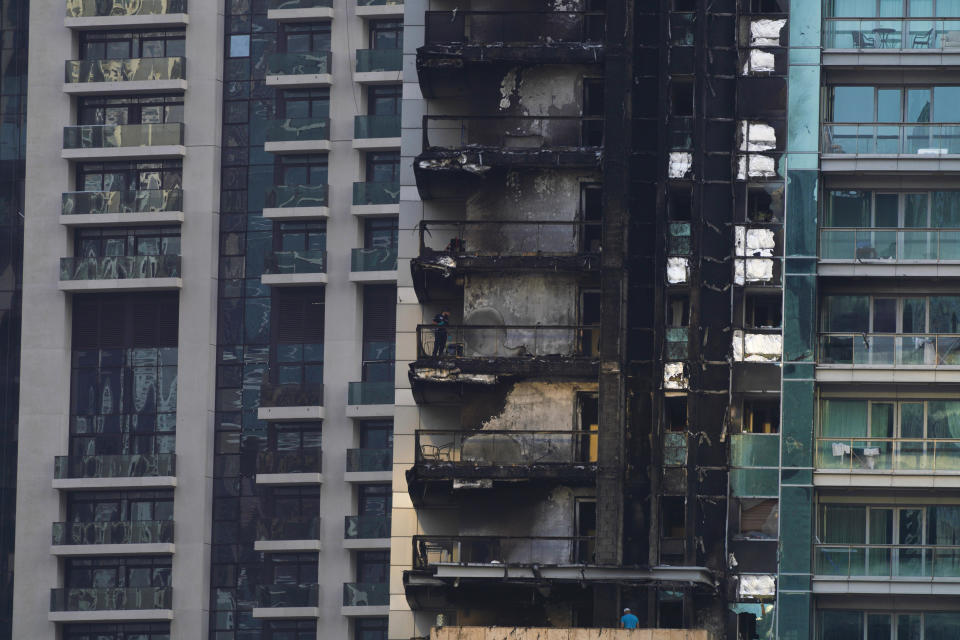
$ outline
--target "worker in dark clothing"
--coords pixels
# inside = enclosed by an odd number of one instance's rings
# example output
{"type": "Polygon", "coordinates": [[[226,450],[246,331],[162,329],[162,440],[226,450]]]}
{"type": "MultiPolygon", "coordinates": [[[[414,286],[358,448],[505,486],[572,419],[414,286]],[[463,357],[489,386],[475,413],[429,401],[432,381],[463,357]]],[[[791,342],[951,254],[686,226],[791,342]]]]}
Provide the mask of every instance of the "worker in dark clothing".
{"type": "Polygon", "coordinates": [[[449,324],[449,319],[450,315],[449,311],[444,311],[434,316],[433,323],[435,326],[435,337],[433,351],[432,353],[433,357],[440,357],[444,354],[447,338],[447,327],[449,324]]]}

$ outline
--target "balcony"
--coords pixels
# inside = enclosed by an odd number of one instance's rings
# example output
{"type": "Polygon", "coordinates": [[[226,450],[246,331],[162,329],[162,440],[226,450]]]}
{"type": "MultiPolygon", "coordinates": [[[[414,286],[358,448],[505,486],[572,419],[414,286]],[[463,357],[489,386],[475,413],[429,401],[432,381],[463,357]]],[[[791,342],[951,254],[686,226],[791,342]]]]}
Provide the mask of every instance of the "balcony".
{"type": "Polygon", "coordinates": [[[267,126],[264,151],[274,153],[311,153],[330,150],[330,118],[288,118],[270,121],[267,126]]]}
{"type": "Polygon", "coordinates": [[[501,568],[501,579],[503,567],[531,567],[535,565],[544,567],[593,564],[595,537],[568,537],[462,536],[414,536],[413,569],[435,571],[440,578],[445,572],[444,567],[488,566],[501,568]]]}
{"type": "Polygon", "coordinates": [[[92,29],[127,28],[153,28],[177,26],[184,26],[188,24],[187,7],[187,0],[142,0],[138,2],[115,2],[107,3],[96,0],[66,0],[66,8],[65,27],[82,30],[92,29]]]}
{"type": "Polygon", "coordinates": [[[413,163],[418,189],[425,198],[464,196],[464,187],[493,169],[513,170],[538,168],[599,170],[602,153],[602,141],[598,133],[601,120],[576,116],[498,116],[424,116],[422,127],[422,152],[413,163]]]}
{"type": "Polygon", "coordinates": [[[960,578],[960,547],[944,545],[866,545],[818,544],[814,547],[814,593],[913,594],[919,588],[927,595],[944,595],[953,593],[960,578]]]}
{"type": "Polygon", "coordinates": [[[156,58],[128,58],[77,60],[68,60],[65,64],[65,77],[64,92],[72,95],[95,94],[129,94],[151,92],[182,92],[187,89],[186,70],[186,60],[182,57],[160,57],[156,58]]]}
{"type": "Polygon", "coordinates": [[[421,222],[419,230],[419,256],[411,261],[414,288],[421,302],[444,299],[459,299],[462,295],[462,275],[469,272],[500,273],[511,270],[518,271],[541,270],[545,272],[599,272],[602,223],[574,221],[463,221],[436,220],[421,222]]]}
{"type": "Polygon", "coordinates": [[[102,622],[126,620],[138,621],[163,620],[172,620],[172,589],[168,587],[144,587],[122,588],[72,588],[51,590],[49,621],[54,622],[102,622]]]}
{"type": "Polygon", "coordinates": [[[305,21],[331,19],[333,18],[332,0],[269,0],[267,14],[268,19],[282,21],[305,21]]]}
{"type": "Polygon", "coordinates": [[[960,439],[936,439],[880,438],[836,436],[817,438],[816,459],[816,484],[826,486],[863,486],[896,487],[906,482],[913,487],[925,486],[934,487],[960,487],[960,439]]]}
{"type": "Polygon", "coordinates": [[[425,45],[417,50],[417,72],[425,97],[451,96],[467,90],[473,68],[495,64],[597,64],[603,61],[605,16],[604,12],[564,11],[426,11],[425,16],[425,45]]]}
{"type": "Polygon", "coordinates": [[[264,217],[272,219],[318,220],[327,218],[329,214],[328,201],[328,185],[275,185],[267,190],[263,212],[264,217]]]}
{"type": "Polygon", "coordinates": [[[358,149],[400,149],[401,126],[400,115],[357,115],[354,119],[354,137],[352,147],[358,149]]]}
{"type": "Polygon", "coordinates": [[[839,124],[832,123],[823,125],[821,156],[822,171],[960,171],[960,124],[913,123],[895,124],[839,124]]]}
{"type": "Polygon", "coordinates": [[[268,86],[297,88],[322,87],[330,86],[332,82],[331,69],[331,52],[313,52],[311,53],[278,53],[267,56],[266,82],[268,86]]]}
{"type": "Polygon", "coordinates": [[[161,290],[180,289],[182,285],[180,268],[181,262],[180,256],[161,255],[146,255],[142,256],[117,256],[81,258],[73,257],[60,258],[60,290],[72,291],[151,290],[161,290]]]}
{"type": "MultiPolygon", "coordinates": [[[[348,405],[354,406],[373,405],[389,405],[391,409],[388,415],[392,416],[392,408],[394,404],[394,395],[395,383],[391,381],[362,381],[360,382],[350,382],[348,389],[348,405]]],[[[378,413],[368,415],[352,417],[375,417],[381,415],[378,413]]]]}
{"type": "Polygon", "coordinates": [[[264,272],[260,279],[263,284],[274,286],[291,286],[302,285],[313,286],[327,283],[326,264],[326,250],[306,250],[304,251],[276,251],[266,256],[264,272]]]}
{"type": "Polygon", "coordinates": [[[286,552],[317,551],[321,550],[320,541],[320,526],[321,520],[319,516],[303,516],[266,519],[260,519],[257,523],[255,550],[263,552],[286,552]]]}
{"type": "Polygon", "coordinates": [[[62,194],[61,224],[72,226],[122,225],[175,223],[183,221],[183,192],[179,189],[151,189],[143,190],[70,192],[62,194]]]}
{"type": "Polygon", "coordinates": [[[361,83],[381,83],[398,82],[402,79],[401,74],[403,55],[402,49],[356,49],[356,64],[354,76],[354,81],[361,83]]]}
{"type": "Polygon", "coordinates": [[[58,556],[126,554],[139,553],[152,554],[173,553],[174,549],[173,540],[174,524],[172,520],[160,521],[124,521],[62,522],[53,523],[51,553],[58,556]]]}
{"type": "Polygon", "coordinates": [[[55,462],[53,489],[89,489],[169,487],[176,486],[175,454],[126,454],[115,455],[56,456],[55,462]]]}
{"type": "Polygon", "coordinates": [[[62,157],[74,160],[98,160],[130,158],[177,158],[185,155],[183,123],[167,123],[161,124],[105,125],[84,125],[64,127],[63,148],[62,157]]]}
{"type": "Polygon", "coordinates": [[[276,451],[260,451],[257,459],[256,480],[257,484],[280,484],[285,485],[308,484],[318,484],[322,482],[322,451],[320,447],[304,447],[299,449],[276,451]]]}
{"type": "Polygon", "coordinates": [[[400,0],[357,0],[355,10],[356,15],[363,18],[386,17],[403,16],[404,8],[404,3],[400,0]]]}
{"type": "Polygon", "coordinates": [[[345,516],[344,548],[389,548],[391,533],[391,519],[389,515],[379,514],[363,514],[354,516],[345,516]]]}
{"type": "Polygon", "coordinates": [[[261,384],[260,403],[258,414],[258,420],[276,421],[322,420],[324,416],[323,384],[314,382],[302,384],[281,384],[265,381],[261,384]]]}
{"type": "Polygon", "coordinates": [[[399,213],[399,203],[400,187],[399,182],[354,182],[351,213],[355,215],[379,214],[394,214],[399,213]]]}
{"type": "Polygon", "coordinates": [[[910,334],[824,333],[819,336],[818,368],[817,377],[824,380],[853,380],[837,370],[843,370],[867,372],[867,376],[859,375],[855,378],[859,381],[931,381],[934,374],[939,382],[960,374],[960,334],[910,334]],[[876,377],[868,379],[871,372],[876,373],[876,377]]]}
{"type": "Polygon", "coordinates": [[[820,251],[818,272],[824,275],[855,276],[881,276],[885,277],[902,276],[960,276],[960,229],[918,228],[901,229],[895,228],[861,228],[821,228],[820,233],[820,251]]]}
{"type": "Polygon", "coordinates": [[[596,482],[596,450],[598,435],[596,431],[526,430],[494,430],[481,429],[469,431],[445,430],[417,430],[415,436],[415,464],[407,473],[408,489],[412,497],[424,494],[429,486],[448,492],[456,482],[476,483],[486,488],[492,488],[496,485],[515,486],[517,481],[546,485],[589,486],[596,482]]]}
{"type": "Polygon", "coordinates": [[[925,19],[873,17],[869,18],[826,18],[823,29],[824,65],[854,65],[859,66],[876,65],[895,66],[956,64],[960,51],[960,18],[929,18],[925,19]]]}
{"type": "Polygon", "coordinates": [[[350,280],[360,282],[382,281],[395,282],[396,278],[398,251],[397,246],[387,247],[380,247],[368,248],[355,248],[351,250],[351,267],[350,280]]]}
{"type": "Polygon", "coordinates": [[[393,463],[393,450],[388,448],[376,449],[359,448],[347,450],[346,464],[347,480],[356,479],[350,476],[374,474],[392,473],[393,463]]]}
{"type": "Polygon", "coordinates": [[[385,583],[343,583],[343,615],[356,616],[375,615],[382,612],[370,609],[383,608],[384,615],[389,604],[389,585],[385,583]]]}
{"type": "Polygon", "coordinates": [[[252,614],[254,618],[274,619],[295,618],[314,618],[319,616],[319,584],[262,584],[257,586],[257,606],[253,608],[252,614]]]}

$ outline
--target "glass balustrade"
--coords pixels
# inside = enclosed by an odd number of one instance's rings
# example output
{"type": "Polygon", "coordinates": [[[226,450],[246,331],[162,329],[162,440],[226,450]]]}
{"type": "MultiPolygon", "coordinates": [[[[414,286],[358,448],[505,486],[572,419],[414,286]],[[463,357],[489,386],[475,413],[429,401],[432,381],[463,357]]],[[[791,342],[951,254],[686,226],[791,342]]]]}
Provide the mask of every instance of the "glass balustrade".
{"type": "Polygon", "coordinates": [[[61,258],[60,267],[60,281],[101,280],[159,278],[180,277],[181,256],[157,255],[146,255],[144,256],[117,256],[80,258],[72,257],[61,258]]]}
{"type": "Polygon", "coordinates": [[[330,130],[330,123],[329,118],[288,118],[284,119],[273,120],[268,123],[266,133],[266,142],[311,141],[329,140],[330,130]]]}
{"type": "Polygon", "coordinates": [[[301,53],[279,53],[268,55],[266,59],[266,75],[306,75],[329,74],[331,70],[331,52],[303,52],[301,53]]]}
{"type": "Polygon", "coordinates": [[[168,587],[139,587],[121,588],[85,588],[51,589],[50,611],[63,612],[156,609],[170,609],[172,605],[172,590],[168,587]]]}
{"type": "Polygon", "coordinates": [[[324,207],[328,206],[328,185],[277,185],[267,189],[265,204],[266,208],[291,208],[324,207]]]}
{"type": "Polygon", "coordinates": [[[395,204],[399,203],[400,186],[398,182],[355,182],[353,185],[353,196],[352,203],[357,206],[366,205],[376,205],[395,204]]]}
{"type": "Polygon", "coordinates": [[[935,157],[960,153],[960,124],[910,123],[912,124],[825,124],[823,128],[822,153],[830,155],[914,155],[922,157],[935,157]]]}
{"type": "Polygon", "coordinates": [[[820,343],[818,364],[825,365],[873,366],[892,367],[910,366],[933,367],[960,366],[960,334],[879,334],[857,333],[826,333],[820,335],[820,343]]]}
{"type": "Polygon", "coordinates": [[[187,0],[138,0],[134,2],[115,0],[66,0],[66,14],[67,18],[86,17],[109,17],[159,15],[183,13],[187,13],[187,0]]]}
{"type": "Polygon", "coordinates": [[[960,472],[960,440],[944,439],[859,438],[841,437],[822,437],[817,439],[816,468],[824,470],[837,470],[853,472],[876,471],[960,472]]]}
{"type": "Polygon", "coordinates": [[[176,476],[175,454],[128,454],[118,455],[57,456],[55,460],[55,479],[79,478],[157,477],[159,476],[176,476]]]}
{"type": "Polygon", "coordinates": [[[183,211],[183,191],[179,189],[151,189],[147,190],[101,191],[68,192],[62,194],[62,214],[67,215],[132,213],[139,212],[160,212],[183,211]]]}
{"type": "Polygon", "coordinates": [[[64,127],[63,149],[123,148],[130,147],[143,147],[165,145],[183,145],[184,123],[163,123],[161,124],[99,125],[81,125],[64,127]]]}
{"type": "Polygon", "coordinates": [[[391,523],[390,516],[381,514],[363,514],[365,515],[345,516],[345,533],[344,537],[347,539],[378,539],[391,537],[391,523]]]}
{"type": "Polygon", "coordinates": [[[400,115],[356,115],[354,121],[354,138],[360,139],[369,138],[398,138],[401,134],[401,128],[400,115]]]}
{"type": "Polygon", "coordinates": [[[387,583],[344,583],[343,596],[343,606],[387,606],[389,603],[389,589],[387,583]]]}
{"type": "Polygon", "coordinates": [[[394,404],[394,390],[395,386],[393,381],[379,381],[373,382],[360,381],[356,382],[349,382],[348,389],[348,405],[373,405],[394,404]]]}
{"type": "Polygon", "coordinates": [[[820,232],[820,258],[826,260],[909,262],[918,261],[930,262],[947,261],[960,261],[960,229],[921,229],[863,228],[822,228],[820,232]]]}
{"type": "Polygon", "coordinates": [[[347,472],[368,472],[391,471],[393,463],[393,453],[392,449],[371,449],[359,448],[357,449],[347,449],[347,455],[346,468],[347,472]]]}
{"type": "Polygon", "coordinates": [[[322,250],[306,250],[304,251],[279,251],[266,255],[264,273],[273,275],[278,274],[326,273],[326,252],[322,250]]]}
{"type": "Polygon", "coordinates": [[[52,545],[134,544],[167,543],[173,542],[173,521],[164,520],[160,521],[132,521],[58,522],[53,524],[52,545]]]}
{"type": "Polygon", "coordinates": [[[896,578],[960,578],[960,546],[860,545],[844,545],[822,544],[814,547],[815,574],[819,576],[896,578]]]}
{"type": "Polygon", "coordinates": [[[394,247],[354,248],[351,253],[351,271],[357,272],[376,271],[393,271],[397,269],[398,248],[394,247]]]}
{"type": "Polygon", "coordinates": [[[332,0],[269,0],[267,9],[274,10],[308,9],[311,8],[332,8],[332,0]]]}
{"type": "Polygon", "coordinates": [[[829,18],[825,20],[823,34],[823,45],[825,49],[854,49],[868,51],[910,50],[941,50],[960,49],[960,18],[938,18],[916,19],[884,18],[829,18]]]}
{"type": "Polygon", "coordinates": [[[323,406],[323,383],[292,384],[265,382],[261,384],[260,406],[265,407],[310,406],[323,406]]]}
{"type": "Polygon", "coordinates": [[[69,84],[100,82],[179,80],[185,79],[186,61],[184,57],[159,57],[155,58],[124,58],[81,60],[68,60],[65,64],[65,82],[69,84]]]}
{"type": "Polygon", "coordinates": [[[402,49],[358,49],[356,52],[356,72],[371,72],[400,71],[402,67],[402,49]]]}
{"type": "Polygon", "coordinates": [[[260,451],[257,460],[257,473],[264,474],[297,473],[322,473],[322,451],[320,447],[305,447],[301,449],[269,451],[260,451]]]}
{"type": "Polygon", "coordinates": [[[262,518],[257,523],[257,541],[306,540],[318,540],[320,535],[320,517],[314,516],[298,517],[294,515],[281,518],[262,518]]]}
{"type": "Polygon", "coordinates": [[[286,607],[317,607],[319,602],[319,589],[317,584],[307,584],[263,584],[257,585],[257,601],[256,606],[265,608],[286,607]]]}

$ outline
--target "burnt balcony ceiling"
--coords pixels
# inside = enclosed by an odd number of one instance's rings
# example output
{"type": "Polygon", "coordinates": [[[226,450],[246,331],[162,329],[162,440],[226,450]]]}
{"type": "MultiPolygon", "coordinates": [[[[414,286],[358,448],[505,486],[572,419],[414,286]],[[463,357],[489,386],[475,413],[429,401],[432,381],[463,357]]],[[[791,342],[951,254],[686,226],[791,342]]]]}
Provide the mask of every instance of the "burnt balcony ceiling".
{"type": "Polygon", "coordinates": [[[411,260],[411,273],[418,299],[423,302],[435,299],[455,299],[462,295],[462,275],[469,272],[538,271],[588,273],[599,272],[602,230],[600,222],[546,220],[542,221],[441,221],[421,221],[419,256],[411,260]]]}
{"type": "Polygon", "coordinates": [[[417,51],[417,67],[422,93],[427,97],[447,97],[465,94],[471,85],[470,78],[472,69],[501,65],[582,64],[599,64],[603,61],[605,13],[596,11],[427,11],[425,15],[425,44],[417,51]]]}
{"type": "Polygon", "coordinates": [[[603,140],[603,118],[575,116],[496,116],[424,116],[422,151],[415,159],[414,172],[420,194],[423,199],[462,196],[467,186],[499,169],[503,170],[542,169],[547,168],[600,169],[603,140]]]}

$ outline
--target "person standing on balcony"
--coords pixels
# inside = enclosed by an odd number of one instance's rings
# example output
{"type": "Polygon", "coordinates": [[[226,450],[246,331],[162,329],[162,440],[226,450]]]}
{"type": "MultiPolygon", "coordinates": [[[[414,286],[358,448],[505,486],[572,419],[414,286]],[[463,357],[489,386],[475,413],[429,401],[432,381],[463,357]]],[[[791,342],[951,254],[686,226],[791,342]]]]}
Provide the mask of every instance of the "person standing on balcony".
{"type": "Polygon", "coordinates": [[[640,620],[633,614],[629,608],[623,608],[623,615],[621,618],[621,628],[633,630],[637,629],[640,620]]]}
{"type": "Polygon", "coordinates": [[[449,319],[450,315],[449,311],[444,311],[434,316],[433,323],[436,327],[434,331],[435,337],[432,357],[441,357],[445,350],[447,338],[447,327],[449,324],[449,319]]]}

